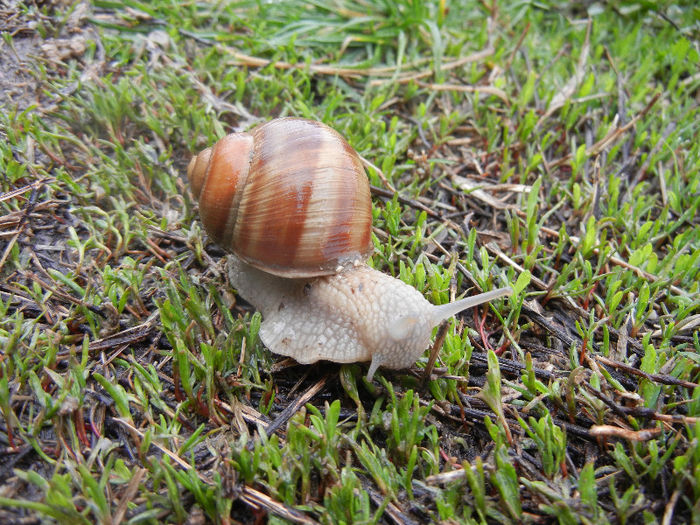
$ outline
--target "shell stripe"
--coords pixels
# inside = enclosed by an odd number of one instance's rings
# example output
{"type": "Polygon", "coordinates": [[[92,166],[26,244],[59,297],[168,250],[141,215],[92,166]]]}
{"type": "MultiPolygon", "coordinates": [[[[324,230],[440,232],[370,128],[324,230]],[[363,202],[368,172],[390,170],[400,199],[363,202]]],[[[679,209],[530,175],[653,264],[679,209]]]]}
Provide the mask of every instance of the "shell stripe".
{"type": "Polygon", "coordinates": [[[235,222],[237,202],[240,198],[236,191],[244,187],[249,170],[249,164],[248,160],[252,146],[252,137],[245,134],[232,134],[223,138],[214,146],[200,196],[200,216],[205,227],[215,241],[230,249],[231,235],[235,222]]]}
{"type": "Polygon", "coordinates": [[[240,217],[235,234],[237,251],[250,258],[251,262],[275,266],[288,267],[294,264],[313,191],[313,176],[306,167],[315,161],[312,150],[307,149],[303,135],[287,135],[285,127],[264,125],[253,131],[255,146],[250,168],[255,175],[249,183],[239,209],[240,217]]]}
{"type": "Polygon", "coordinates": [[[371,209],[368,187],[361,163],[355,152],[340,135],[325,126],[305,120],[295,119],[261,126],[253,131],[255,146],[250,168],[256,175],[249,183],[239,209],[241,215],[235,232],[237,252],[252,263],[281,271],[292,267],[307,273],[313,273],[320,270],[331,271],[343,260],[364,255],[370,250],[371,209]]]}

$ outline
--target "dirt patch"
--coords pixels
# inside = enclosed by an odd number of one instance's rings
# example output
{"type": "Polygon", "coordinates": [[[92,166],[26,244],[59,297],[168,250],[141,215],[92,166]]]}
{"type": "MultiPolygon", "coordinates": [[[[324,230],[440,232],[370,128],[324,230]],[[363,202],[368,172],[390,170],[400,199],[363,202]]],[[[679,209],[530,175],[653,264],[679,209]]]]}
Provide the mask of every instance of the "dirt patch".
{"type": "Polygon", "coordinates": [[[0,41],[0,53],[3,57],[0,61],[0,105],[7,109],[14,108],[18,111],[22,111],[31,105],[38,103],[40,91],[40,85],[32,72],[31,63],[41,51],[40,47],[44,40],[34,34],[23,32],[14,37],[11,45],[4,41],[0,41]]]}
{"type": "MultiPolygon", "coordinates": [[[[49,98],[44,90],[44,84],[40,79],[36,65],[42,62],[47,64],[42,76],[60,76],[62,71],[62,61],[82,56],[86,49],[88,40],[84,34],[83,26],[89,6],[85,3],[79,4],[58,30],[54,29],[55,21],[40,8],[41,4],[32,3],[31,7],[22,2],[12,1],[6,2],[0,1],[0,33],[11,37],[0,39],[0,108],[21,112],[33,105],[41,106],[46,104],[49,98]]],[[[47,2],[54,7],[61,2],[47,2]]]]}

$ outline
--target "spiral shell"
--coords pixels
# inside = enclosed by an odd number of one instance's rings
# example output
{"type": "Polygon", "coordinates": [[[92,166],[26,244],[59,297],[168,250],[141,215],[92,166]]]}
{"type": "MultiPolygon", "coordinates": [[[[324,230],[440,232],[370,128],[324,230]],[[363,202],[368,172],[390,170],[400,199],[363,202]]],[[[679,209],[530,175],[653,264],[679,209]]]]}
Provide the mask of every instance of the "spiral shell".
{"type": "Polygon", "coordinates": [[[228,135],[193,158],[188,167],[188,175],[193,193],[199,201],[201,220],[209,235],[219,244],[253,266],[270,273],[286,277],[310,277],[335,273],[338,268],[368,257],[372,250],[371,231],[372,214],[369,184],[359,156],[340,134],[320,122],[296,118],[282,118],[265,123],[248,132],[228,135]]]}

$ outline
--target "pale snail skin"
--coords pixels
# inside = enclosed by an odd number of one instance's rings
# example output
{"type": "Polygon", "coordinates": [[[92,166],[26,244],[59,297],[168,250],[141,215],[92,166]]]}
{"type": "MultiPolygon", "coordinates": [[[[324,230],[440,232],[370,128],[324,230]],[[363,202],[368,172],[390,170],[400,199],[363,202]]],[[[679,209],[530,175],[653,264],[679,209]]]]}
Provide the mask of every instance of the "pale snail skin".
{"type": "MultiPolygon", "coordinates": [[[[373,248],[366,246],[371,230],[371,204],[369,200],[369,183],[354,150],[334,131],[323,124],[302,119],[277,119],[246,133],[230,135],[192,160],[187,170],[195,195],[200,197],[200,214],[207,230],[216,240],[227,239],[224,247],[233,252],[228,261],[229,280],[239,295],[261,312],[263,319],[259,334],[263,344],[273,352],[290,357],[303,364],[326,360],[336,362],[370,362],[366,379],[371,380],[378,367],[401,369],[411,367],[428,347],[434,327],[460,311],[511,294],[511,288],[505,287],[440,306],[432,305],[414,288],[399,280],[371,268],[364,262],[373,248]],[[305,260],[301,273],[275,265],[271,266],[259,263],[266,255],[239,255],[235,243],[231,244],[232,231],[242,227],[242,223],[215,211],[224,220],[226,233],[213,231],[211,221],[205,222],[207,201],[202,197],[212,193],[201,181],[210,176],[213,170],[211,160],[226,143],[245,144],[241,162],[259,163],[260,155],[252,137],[266,137],[265,127],[294,128],[295,138],[304,130],[324,143],[324,154],[313,151],[312,158],[322,158],[322,166],[313,169],[324,174],[339,167],[344,177],[351,170],[358,184],[342,183],[348,188],[361,194],[360,203],[352,202],[359,210],[360,219],[351,218],[351,226],[366,230],[342,238],[347,240],[347,253],[333,253],[332,263],[319,263],[314,271],[305,260]],[[347,157],[345,165],[333,159],[338,155],[347,157]],[[369,222],[364,213],[370,205],[369,222]]],[[[301,226],[302,234],[295,230],[296,240],[309,238],[308,230],[316,227],[315,219],[310,228],[307,222],[301,226]]],[[[348,214],[327,204],[328,216],[347,218],[348,214]]],[[[250,214],[244,198],[239,198],[234,206],[237,211],[250,214]]],[[[285,133],[273,133],[277,141],[285,133]]],[[[294,214],[289,210],[277,219],[294,214]]],[[[277,197],[276,206],[285,207],[277,197]]],[[[221,207],[221,199],[214,201],[221,207]]]]}

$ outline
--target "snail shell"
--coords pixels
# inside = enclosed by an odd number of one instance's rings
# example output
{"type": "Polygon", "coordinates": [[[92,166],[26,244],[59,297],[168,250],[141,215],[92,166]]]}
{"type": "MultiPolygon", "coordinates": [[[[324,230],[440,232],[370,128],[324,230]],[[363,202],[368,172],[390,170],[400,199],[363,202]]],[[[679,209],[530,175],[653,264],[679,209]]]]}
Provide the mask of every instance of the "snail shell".
{"type": "Polygon", "coordinates": [[[234,133],[225,137],[193,158],[188,167],[188,175],[193,193],[199,202],[202,223],[214,241],[252,266],[275,275],[287,277],[310,277],[335,273],[339,267],[364,260],[372,253],[371,228],[372,217],[369,184],[359,156],[340,134],[320,122],[296,118],[280,118],[256,127],[247,133],[234,133]]]}

